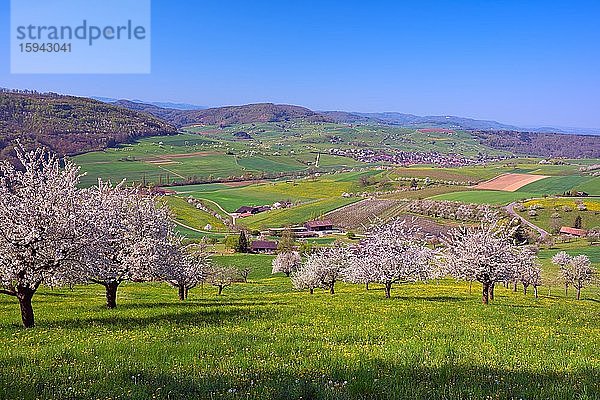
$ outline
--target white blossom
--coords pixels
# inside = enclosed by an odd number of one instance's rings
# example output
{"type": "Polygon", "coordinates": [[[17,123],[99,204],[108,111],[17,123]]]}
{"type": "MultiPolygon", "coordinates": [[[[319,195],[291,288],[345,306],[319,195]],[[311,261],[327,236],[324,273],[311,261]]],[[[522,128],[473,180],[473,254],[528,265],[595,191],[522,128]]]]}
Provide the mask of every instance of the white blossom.
{"type": "Polygon", "coordinates": [[[443,240],[446,248],[443,253],[443,262],[449,274],[459,279],[470,281],[477,281],[482,283],[482,300],[486,305],[492,296],[495,283],[515,280],[516,270],[513,266],[518,263],[518,247],[513,243],[512,234],[506,227],[500,227],[495,223],[491,224],[483,224],[477,227],[462,227],[451,231],[443,240]]]}
{"type": "Polygon", "coordinates": [[[298,251],[292,251],[290,252],[283,252],[279,254],[273,259],[272,264],[272,274],[283,272],[286,276],[290,276],[290,274],[297,270],[301,263],[301,257],[298,251]]]}
{"type": "Polygon", "coordinates": [[[2,286],[2,293],[17,297],[21,305],[23,324],[27,327],[34,326],[34,316],[30,301],[41,283],[58,285],[75,281],[81,276],[82,264],[82,252],[95,238],[89,234],[89,207],[83,200],[82,191],[76,187],[80,177],[79,168],[68,160],[63,161],[42,148],[28,152],[19,146],[16,150],[19,165],[19,169],[7,161],[0,162],[0,282],[2,286]]]}
{"type": "Polygon", "coordinates": [[[351,264],[353,256],[351,249],[343,245],[336,245],[332,247],[318,249],[313,253],[309,255],[305,261],[291,276],[294,287],[299,290],[308,289],[312,293],[315,288],[321,287],[329,290],[331,294],[335,294],[335,283],[344,277],[347,269],[351,264]]]}
{"type": "Polygon", "coordinates": [[[87,276],[90,281],[105,286],[107,293],[107,307],[112,308],[116,307],[116,289],[125,280],[141,281],[156,278],[161,255],[160,251],[164,247],[171,236],[173,227],[166,206],[158,204],[155,197],[144,193],[138,189],[125,187],[123,182],[116,186],[99,181],[98,186],[91,189],[88,194],[89,200],[95,212],[94,221],[94,245],[87,248],[87,276]]]}
{"type": "Polygon", "coordinates": [[[355,257],[346,272],[348,281],[364,283],[375,282],[385,285],[385,296],[389,298],[392,285],[396,283],[422,281],[436,277],[434,266],[434,252],[426,246],[425,238],[417,224],[407,224],[405,220],[397,220],[387,224],[373,226],[367,235],[367,239],[362,242],[355,257]]]}
{"type": "Polygon", "coordinates": [[[178,289],[179,299],[183,301],[187,299],[189,290],[194,288],[201,283],[205,281],[210,267],[210,256],[207,250],[207,245],[203,242],[184,245],[182,237],[178,235],[171,238],[163,244],[161,251],[156,253],[160,256],[156,261],[158,265],[160,279],[164,280],[172,286],[178,289]]]}
{"type": "Polygon", "coordinates": [[[573,286],[577,292],[577,300],[580,300],[581,296],[581,290],[592,282],[596,274],[595,270],[591,265],[589,257],[585,255],[580,255],[572,257],[563,251],[552,257],[552,262],[560,267],[561,275],[565,284],[565,291],[567,291],[568,286],[573,286]]]}

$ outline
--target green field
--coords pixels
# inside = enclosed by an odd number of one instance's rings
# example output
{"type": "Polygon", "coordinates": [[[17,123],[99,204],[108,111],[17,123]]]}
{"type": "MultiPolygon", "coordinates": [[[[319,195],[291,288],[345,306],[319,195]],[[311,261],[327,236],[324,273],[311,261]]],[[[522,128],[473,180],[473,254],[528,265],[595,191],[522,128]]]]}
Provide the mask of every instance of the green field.
{"type": "MultiPolygon", "coordinates": [[[[187,133],[170,136],[161,136],[141,139],[135,143],[121,145],[101,151],[74,156],[74,161],[81,166],[86,175],[82,180],[82,185],[94,185],[99,177],[105,180],[119,181],[124,178],[132,182],[151,182],[157,184],[163,184],[193,180],[219,180],[243,176],[259,178],[264,174],[291,173],[301,173],[311,167],[315,168],[316,152],[326,149],[319,146],[307,146],[302,139],[294,140],[284,146],[281,141],[287,141],[279,137],[262,132],[262,137],[269,140],[265,142],[237,141],[231,136],[232,132],[243,128],[243,126],[207,135],[199,135],[194,128],[187,129],[187,133]]],[[[320,157],[319,170],[327,172],[348,168],[367,166],[363,163],[346,157],[324,154],[320,157]]],[[[305,139],[311,141],[313,136],[305,131],[312,131],[312,127],[308,125],[301,128],[305,139]]]]}
{"type": "Polygon", "coordinates": [[[464,191],[447,193],[429,197],[434,200],[447,200],[478,204],[483,204],[504,205],[516,201],[536,197],[536,194],[521,192],[510,192],[486,190],[472,190],[468,191],[464,191]]]}
{"type": "Polygon", "coordinates": [[[462,182],[477,182],[490,179],[503,173],[512,172],[513,168],[509,167],[492,165],[490,166],[474,166],[450,168],[428,167],[414,166],[394,169],[391,176],[423,178],[427,177],[433,180],[444,180],[462,182]]]}
{"type": "MultiPolygon", "coordinates": [[[[121,145],[101,151],[78,155],[73,158],[87,175],[83,179],[83,185],[93,185],[99,177],[108,180],[120,180],[124,178],[132,182],[150,182],[158,184],[204,180],[219,180],[243,176],[258,178],[265,174],[305,173],[314,167],[323,173],[351,168],[372,167],[377,164],[368,164],[349,158],[328,154],[331,148],[346,149],[355,149],[357,145],[375,149],[427,152],[452,153],[474,156],[482,152],[489,154],[506,154],[483,146],[467,132],[457,132],[451,137],[444,133],[424,133],[417,130],[386,126],[365,125],[351,126],[340,124],[317,124],[298,122],[264,123],[232,126],[221,129],[210,126],[186,127],[181,135],[161,136],[141,139],[134,143],[121,145]],[[253,140],[238,140],[233,134],[240,131],[248,132],[253,140]],[[322,153],[316,166],[317,153],[322,153]]],[[[466,176],[476,180],[486,178],[495,170],[499,173],[505,172],[514,167],[495,165],[490,168],[477,168],[456,171],[455,177],[466,176]]]]}
{"type": "Polygon", "coordinates": [[[280,227],[301,224],[307,221],[319,218],[328,212],[360,200],[355,198],[350,199],[338,197],[339,198],[329,198],[317,200],[290,208],[286,209],[276,210],[258,214],[238,220],[238,224],[251,229],[263,229],[273,227],[280,227]]]}
{"type": "Polygon", "coordinates": [[[229,231],[222,221],[218,219],[214,216],[191,205],[183,198],[174,196],[165,196],[163,200],[171,210],[175,221],[186,226],[199,230],[203,230],[209,223],[212,227],[214,232],[224,232],[229,231]]]}
{"type": "Polygon", "coordinates": [[[119,292],[119,309],[105,310],[101,286],[77,286],[72,289],[41,290],[34,298],[38,327],[24,331],[19,325],[18,305],[10,296],[0,297],[0,338],[4,349],[0,358],[0,399],[183,399],[198,398],[255,399],[322,398],[326,399],[481,398],[595,399],[600,391],[600,317],[596,309],[600,294],[597,288],[584,291],[584,300],[566,299],[557,285],[550,298],[542,287],[540,300],[499,287],[496,300],[489,306],[481,306],[477,284],[470,295],[468,285],[450,280],[393,287],[391,300],[386,300],[379,286],[367,291],[360,285],[339,284],[337,294],[293,292],[287,277],[270,275],[270,256],[216,256],[217,264],[254,267],[248,284],[236,284],[218,297],[214,288],[206,286],[194,289],[186,303],[176,300],[176,290],[161,284],[125,284],[119,292]]]}
{"type": "Polygon", "coordinates": [[[566,191],[575,190],[583,190],[587,192],[591,195],[600,195],[600,180],[598,177],[582,176],[572,175],[574,176],[556,176],[550,177],[531,183],[520,188],[517,192],[530,193],[536,193],[541,195],[546,194],[561,194],[566,191]]]}

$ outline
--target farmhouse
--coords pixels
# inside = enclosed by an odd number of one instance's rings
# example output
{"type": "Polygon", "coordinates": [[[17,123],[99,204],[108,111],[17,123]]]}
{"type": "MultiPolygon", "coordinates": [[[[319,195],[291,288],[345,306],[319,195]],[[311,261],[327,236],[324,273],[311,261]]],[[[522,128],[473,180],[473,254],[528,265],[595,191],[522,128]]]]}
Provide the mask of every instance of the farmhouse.
{"type": "Polygon", "coordinates": [[[324,231],[333,230],[333,222],[330,220],[312,220],[314,221],[309,221],[304,224],[304,227],[309,231],[324,231]]]}
{"type": "Polygon", "coordinates": [[[301,226],[297,227],[283,228],[270,228],[263,234],[270,236],[281,236],[286,230],[290,230],[296,238],[302,238],[315,237],[319,235],[316,232],[308,231],[307,227],[301,226]]]}
{"type": "Polygon", "coordinates": [[[583,229],[580,229],[562,226],[560,230],[560,234],[563,234],[573,236],[582,237],[587,235],[587,231],[583,229]]]}
{"type": "Polygon", "coordinates": [[[250,248],[253,253],[259,253],[272,254],[276,252],[278,246],[277,242],[273,241],[261,240],[256,240],[251,243],[251,247],[250,248]]]}
{"type": "Polygon", "coordinates": [[[235,211],[235,213],[240,214],[248,214],[246,213],[252,214],[256,214],[263,211],[262,208],[263,207],[253,206],[242,206],[235,211]]]}

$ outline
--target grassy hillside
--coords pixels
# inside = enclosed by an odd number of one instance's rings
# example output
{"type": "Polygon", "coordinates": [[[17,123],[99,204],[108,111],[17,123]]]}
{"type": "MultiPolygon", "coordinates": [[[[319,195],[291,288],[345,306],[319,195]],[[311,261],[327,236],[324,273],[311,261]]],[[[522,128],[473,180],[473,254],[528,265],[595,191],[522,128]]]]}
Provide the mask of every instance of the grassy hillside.
{"type": "Polygon", "coordinates": [[[200,198],[211,200],[220,204],[225,210],[232,212],[244,205],[250,205],[254,206],[272,204],[278,201],[290,201],[294,203],[300,203],[323,198],[339,197],[345,192],[349,192],[357,188],[358,178],[351,175],[353,180],[343,181],[348,178],[345,174],[338,176],[325,176],[318,179],[305,179],[294,181],[265,183],[249,185],[237,188],[227,187],[212,191],[203,189],[201,185],[176,187],[178,192],[200,198]]]}
{"type": "MultiPolygon", "coordinates": [[[[87,173],[83,180],[86,185],[93,184],[99,178],[118,180],[125,178],[134,182],[152,182],[156,184],[170,183],[174,181],[183,182],[190,180],[216,180],[237,177],[260,178],[264,176],[274,177],[280,174],[305,174],[308,169],[315,168],[316,155],[304,149],[298,149],[297,154],[281,155],[276,146],[271,149],[255,148],[243,142],[227,141],[212,136],[189,133],[170,136],[160,136],[142,139],[133,144],[127,144],[97,152],[92,152],[74,157],[75,162],[81,166],[83,171],[87,173]]],[[[318,169],[324,172],[366,165],[346,157],[328,155],[323,157],[318,169]]]]}
{"type": "Polygon", "coordinates": [[[597,177],[583,176],[555,176],[551,177],[531,183],[520,188],[518,191],[523,192],[545,194],[561,194],[566,191],[587,189],[588,193],[592,195],[600,195],[600,181],[597,177]]]}
{"type": "Polygon", "coordinates": [[[5,347],[0,359],[0,398],[39,399],[62,398],[95,399],[178,399],[201,398],[254,399],[323,398],[327,399],[484,398],[594,399],[600,391],[600,364],[598,357],[600,318],[596,309],[600,294],[597,288],[583,290],[583,301],[565,298],[560,285],[553,288],[549,297],[545,287],[540,290],[540,300],[499,286],[493,305],[481,306],[478,284],[471,294],[468,284],[447,280],[425,284],[409,284],[393,287],[391,299],[385,300],[380,286],[366,292],[362,285],[339,284],[337,294],[293,292],[287,277],[270,275],[270,256],[214,257],[218,265],[253,266],[249,284],[236,284],[218,297],[214,288],[206,286],[191,290],[189,302],[178,302],[175,289],[159,284],[125,284],[119,291],[119,309],[109,311],[103,307],[103,288],[94,285],[42,291],[34,297],[38,327],[32,330],[20,329],[17,303],[10,297],[0,297],[0,340],[5,347]]]}
{"type": "Polygon", "coordinates": [[[251,229],[262,229],[272,227],[279,227],[291,225],[301,224],[307,221],[319,218],[325,214],[336,209],[359,200],[355,198],[349,199],[337,197],[316,200],[287,209],[275,210],[269,212],[257,214],[246,218],[240,219],[237,223],[251,229]]]}
{"type": "Polygon", "coordinates": [[[218,232],[227,232],[228,230],[224,223],[212,215],[189,204],[184,198],[173,196],[166,196],[162,199],[169,207],[173,213],[175,221],[186,226],[199,230],[206,230],[204,229],[209,223],[212,227],[211,231],[218,232]]]}

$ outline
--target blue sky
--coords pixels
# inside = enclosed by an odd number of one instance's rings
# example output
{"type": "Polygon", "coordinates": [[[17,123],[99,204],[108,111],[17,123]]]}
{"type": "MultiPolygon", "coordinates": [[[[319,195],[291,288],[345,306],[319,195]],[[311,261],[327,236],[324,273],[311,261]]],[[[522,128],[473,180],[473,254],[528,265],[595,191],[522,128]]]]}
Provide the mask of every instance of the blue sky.
{"type": "Polygon", "coordinates": [[[481,0],[427,1],[202,1],[152,0],[152,73],[145,75],[11,75],[9,65],[9,0],[0,0],[0,53],[0,86],[85,95],[184,102],[210,106],[264,102],[296,104],[319,110],[394,111],[426,115],[447,114],[494,120],[527,126],[551,125],[600,128],[600,1],[590,1],[481,0]]]}

